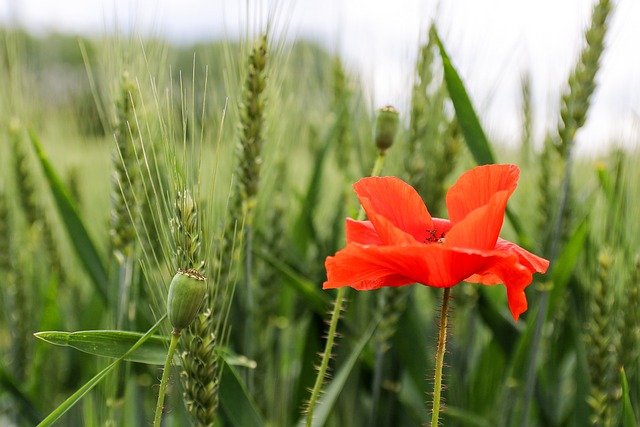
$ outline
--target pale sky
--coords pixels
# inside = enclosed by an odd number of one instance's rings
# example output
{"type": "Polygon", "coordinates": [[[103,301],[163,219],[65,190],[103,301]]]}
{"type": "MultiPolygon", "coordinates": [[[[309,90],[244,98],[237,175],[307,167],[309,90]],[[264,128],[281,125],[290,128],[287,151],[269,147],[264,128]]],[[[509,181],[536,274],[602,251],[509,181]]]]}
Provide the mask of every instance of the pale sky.
{"type": "MultiPolygon", "coordinates": [[[[490,138],[512,145],[520,140],[520,78],[525,73],[531,74],[537,126],[537,139],[541,140],[546,130],[556,129],[560,96],[583,43],[582,38],[595,0],[444,0],[438,1],[400,0],[314,0],[244,1],[218,0],[57,0],[0,0],[0,24],[17,24],[39,34],[55,31],[95,34],[116,30],[158,35],[174,41],[187,42],[224,37],[237,38],[262,26],[269,15],[274,19],[279,32],[289,38],[310,38],[341,54],[351,71],[359,75],[365,84],[373,107],[391,104],[406,112],[418,45],[425,39],[428,25],[435,20],[453,62],[463,79],[490,138]]],[[[617,141],[637,148],[640,137],[640,57],[637,53],[640,42],[640,3],[636,0],[617,0],[615,4],[597,88],[586,127],[578,135],[578,147],[585,152],[601,152],[607,143],[617,141]]]]}

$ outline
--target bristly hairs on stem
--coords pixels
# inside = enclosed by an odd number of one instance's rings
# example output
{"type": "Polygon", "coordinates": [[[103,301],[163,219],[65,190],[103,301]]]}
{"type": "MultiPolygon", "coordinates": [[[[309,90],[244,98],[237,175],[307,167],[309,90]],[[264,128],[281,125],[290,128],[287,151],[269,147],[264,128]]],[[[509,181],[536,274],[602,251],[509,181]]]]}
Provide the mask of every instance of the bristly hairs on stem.
{"type": "Polygon", "coordinates": [[[431,413],[431,427],[439,426],[439,415],[443,405],[442,391],[446,388],[443,385],[443,370],[445,366],[444,358],[447,350],[446,345],[449,332],[449,312],[451,301],[450,294],[452,288],[445,288],[443,291],[442,303],[441,303],[438,327],[438,340],[436,354],[433,395],[431,413]]]}

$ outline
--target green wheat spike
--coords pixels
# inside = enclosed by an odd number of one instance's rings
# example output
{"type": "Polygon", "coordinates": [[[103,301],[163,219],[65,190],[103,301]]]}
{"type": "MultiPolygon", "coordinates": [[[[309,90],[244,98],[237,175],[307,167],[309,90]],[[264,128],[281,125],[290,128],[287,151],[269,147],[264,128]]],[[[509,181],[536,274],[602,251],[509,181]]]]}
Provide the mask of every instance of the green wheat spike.
{"type": "MultiPolygon", "coordinates": [[[[215,334],[215,324],[209,302],[206,302],[198,315],[187,329],[182,332],[182,343],[183,349],[181,356],[183,363],[183,369],[181,376],[184,387],[184,401],[195,425],[200,426],[208,426],[213,425],[218,404],[218,395],[219,373],[217,356],[215,352],[216,339],[215,334]]],[[[177,192],[174,208],[174,217],[171,222],[171,226],[174,243],[174,255],[175,265],[181,269],[197,269],[201,274],[205,272],[204,259],[201,252],[202,233],[198,218],[198,205],[187,188],[177,192]]]]}
{"type": "Polygon", "coordinates": [[[265,100],[263,93],[266,87],[267,36],[262,34],[257,40],[250,54],[243,94],[243,101],[241,109],[241,134],[238,146],[238,173],[239,187],[243,209],[243,213],[247,214],[250,223],[251,213],[255,205],[259,184],[260,172],[262,161],[262,148],[264,144],[264,136],[263,136],[265,100]]]}
{"type": "Polygon", "coordinates": [[[529,74],[525,74],[521,80],[521,95],[522,117],[522,128],[521,157],[523,165],[528,165],[531,158],[533,142],[533,106],[531,94],[531,78],[529,74]]]}
{"type": "Polygon", "coordinates": [[[537,180],[538,194],[538,206],[536,210],[539,214],[536,218],[538,222],[537,230],[544,230],[540,242],[540,249],[547,253],[550,245],[550,242],[553,237],[548,225],[554,216],[557,195],[554,190],[556,183],[553,178],[556,176],[555,158],[558,156],[553,147],[553,143],[548,135],[544,140],[542,150],[539,156],[538,164],[540,165],[537,180]]]}
{"type": "Polygon", "coordinates": [[[432,214],[439,214],[443,205],[443,196],[445,192],[444,181],[455,166],[455,161],[461,146],[456,123],[447,119],[443,114],[446,89],[442,81],[436,80],[433,71],[436,45],[433,26],[430,30],[428,42],[421,47],[416,68],[415,82],[412,89],[408,143],[404,158],[405,168],[407,172],[407,180],[418,192],[424,199],[432,214]]]}
{"type": "MultiPolygon", "coordinates": [[[[8,206],[9,202],[1,181],[0,182],[0,273],[4,279],[0,285],[0,305],[2,308],[2,313],[0,316],[0,324],[3,328],[12,332],[12,338],[10,354],[15,362],[15,369],[13,373],[16,379],[24,377],[24,360],[17,359],[27,354],[22,340],[18,339],[14,330],[16,311],[11,309],[20,299],[25,297],[20,295],[25,290],[21,290],[16,279],[16,274],[20,274],[15,269],[15,261],[11,255],[15,244],[12,235],[13,224],[11,216],[8,206]],[[13,347],[17,344],[17,348],[13,347]]],[[[13,415],[11,410],[10,414],[13,415]]]]}
{"type": "Polygon", "coordinates": [[[448,122],[445,133],[442,135],[440,155],[439,160],[433,166],[433,183],[432,198],[427,204],[432,212],[436,213],[442,210],[443,203],[447,189],[445,181],[454,169],[459,154],[463,145],[463,140],[461,135],[459,126],[455,118],[448,122]]]}
{"type": "Polygon", "coordinates": [[[28,225],[32,227],[37,223],[39,210],[37,206],[37,198],[33,181],[32,171],[23,148],[22,128],[18,124],[10,126],[10,139],[12,143],[13,153],[13,170],[15,178],[14,181],[16,183],[19,202],[28,225]]]}
{"type": "Polygon", "coordinates": [[[637,369],[640,357],[640,310],[637,309],[640,307],[640,255],[636,254],[634,262],[629,268],[629,273],[624,277],[628,277],[623,292],[624,301],[623,306],[625,306],[622,327],[620,331],[621,341],[621,355],[622,363],[629,378],[635,378],[637,380],[640,373],[637,369]]]}
{"type": "Polygon", "coordinates": [[[3,313],[0,317],[0,323],[9,322],[10,295],[15,291],[15,286],[13,278],[14,274],[13,270],[14,260],[12,256],[14,243],[11,230],[13,225],[11,215],[8,206],[7,196],[2,186],[0,184],[0,275],[6,279],[0,285],[0,304],[3,308],[3,313]]]}
{"type": "Polygon", "coordinates": [[[175,264],[176,268],[185,269],[195,269],[204,275],[204,261],[201,254],[201,231],[198,219],[198,211],[196,202],[193,198],[189,190],[184,189],[177,192],[176,200],[174,206],[174,217],[171,222],[171,227],[175,246],[174,251],[175,264]]]}
{"type": "Polygon", "coordinates": [[[350,104],[352,96],[352,91],[349,86],[349,80],[343,64],[337,55],[333,60],[332,64],[333,84],[333,91],[332,110],[335,114],[336,126],[336,161],[340,170],[344,171],[348,171],[353,148],[353,139],[350,132],[350,128],[352,119],[350,111],[350,104]]]}
{"type": "Polygon", "coordinates": [[[216,417],[216,413],[218,406],[218,394],[219,380],[218,357],[215,352],[216,338],[214,331],[214,321],[210,307],[205,307],[204,311],[199,314],[187,330],[183,332],[184,350],[182,354],[183,368],[181,378],[184,385],[184,398],[185,404],[196,426],[212,426],[216,417]]]}
{"type": "Polygon", "coordinates": [[[114,136],[116,144],[116,149],[113,155],[113,170],[111,196],[111,222],[110,233],[112,251],[121,263],[132,254],[134,243],[136,239],[135,218],[139,218],[136,200],[136,192],[138,188],[139,178],[138,166],[135,151],[135,146],[138,134],[135,116],[135,102],[133,98],[136,88],[129,78],[127,72],[122,77],[121,92],[116,106],[117,118],[114,136]]]}
{"type": "MultiPolygon", "coordinates": [[[[262,162],[262,150],[264,143],[263,131],[265,116],[265,102],[267,47],[267,36],[263,33],[255,42],[249,56],[240,109],[240,137],[236,145],[237,155],[237,163],[233,193],[230,199],[230,209],[227,215],[226,225],[221,242],[220,252],[223,257],[220,268],[221,285],[220,295],[230,295],[235,282],[235,276],[231,267],[242,260],[245,272],[245,287],[242,292],[245,321],[245,335],[248,340],[253,322],[251,318],[255,303],[253,293],[254,286],[251,282],[252,274],[252,231],[254,210],[256,205],[262,162]]],[[[223,314],[222,307],[216,307],[214,315],[218,316],[223,314]]],[[[220,301],[216,300],[216,304],[223,303],[224,298],[220,301]]],[[[248,341],[244,346],[252,346],[248,341]]],[[[245,348],[245,352],[250,356],[250,352],[245,348]]]]}
{"type": "Polygon", "coordinates": [[[420,48],[419,56],[416,68],[416,80],[413,86],[412,91],[410,110],[410,120],[409,129],[408,148],[405,159],[405,165],[408,172],[408,182],[413,186],[422,194],[421,188],[426,180],[426,165],[425,161],[421,155],[423,144],[427,143],[429,122],[427,109],[429,104],[428,89],[433,78],[432,69],[434,58],[434,52],[435,44],[434,40],[431,36],[428,42],[420,48]]]}
{"type": "MultiPolygon", "coordinates": [[[[267,40],[266,35],[262,35],[256,42],[250,54],[247,66],[247,73],[243,90],[240,118],[240,138],[236,146],[237,150],[237,162],[235,188],[230,201],[230,209],[222,243],[221,253],[226,254],[234,246],[240,252],[240,245],[234,245],[234,239],[238,236],[237,232],[244,220],[250,227],[252,220],[252,214],[255,206],[262,161],[261,157],[262,147],[264,142],[262,133],[264,124],[264,113],[265,101],[263,93],[266,86],[266,78],[267,40]]],[[[223,280],[228,276],[229,268],[223,264],[223,270],[221,276],[223,280]]],[[[241,258],[238,252],[227,258],[231,260],[241,258]]]]}
{"type": "Polygon", "coordinates": [[[562,123],[558,126],[559,141],[557,148],[563,158],[567,158],[574,145],[575,134],[585,123],[590,105],[590,100],[596,85],[595,79],[600,66],[600,59],[604,50],[604,41],[607,30],[607,21],[612,7],[611,0],[600,0],[594,7],[591,18],[590,28],[585,32],[586,45],[581,52],[580,57],[568,80],[568,92],[563,95],[560,113],[562,123]]]}
{"type": "MultiPolygon", "coordinates": [[[[13,263],[11,255],[13,252],[12,250],[13,240],[11,232],[12,228],[12,223],[8,206],[7,195],[0,181],[0,273],[8,274],[11,272],[13,263]]],[[[0,286],[4,287],[4,283],[0,286]]]]}
{"type": "MultiPolygon", "coordinates": [[[[26,376],[27,357],[29,350],[28,340],[30,325],[28,320],[32,318],[30,312],[33,301],[29,292],[30,288],[25,286],[26,276],[26,271],[17,266],[13,271],[12,277],[13,281],[10,285],[11,304],[10,325],[12,336],[11,353],[14,364],[14,379],[21,381],[26,376]]],[[[14,180],[18,194],[18,198],[29,232],[36,230],[39,223],[39,212],[33,179],[32,171],[22,145],[22,127],[14,120],[9,130],[13,151],[13,166],[14,180]]],[[[15,256],[20,264],[20,257],[14,253],[15,256]]]]}
{"type": "Polygon", "coordinates": [[[62,253],[59,248],[59,246],[50,221],[45,214],[45,209],[40,207],[41,215],[41,221],[40,219],[41,228],[42,244],[51,268],[52,273],[57,274],[58,281],[61,283],[67,283],[68,277],[60,255],[62,253]]]}
{"type": "Polygon", "coordinates": [[[610,274],[613,259],[611,251],[604,247],[598,254],[597,269],[597,275],[590,290],[589,313],[585,334],[588,352],[588,364],[590,376],[590,387],[587,402],[592,410],[591,419],[592,425],[608,427],[614,425],[615,414],[613,408],[616,399],[615,394],[615,389],[617,382],[618,367],[616,361],[616,350],[619,346],[619,339],[616,333],[617,329],[615,322],[616,316],[614,312],[614,296],[610,274]]]}
{"type": "MultiPolygon", "coordinates": [[[[572,229],[571,222],[575,208],[573,187],[571,175],[574,163],[572,155],[576,132],[584,125],[590,104],[590,98],[596,86],[595,78],[599,69],[599,62],[604,49],[604,40],[607,30],[607,19],[613,6],[609,0],[600,0],[594,7],[591,18],[591,24],[585,33],[586,46],[582,50],[580,57],[569,77],[566,93],[562,96],[560,110],[561,122],[558,126],[558,136],[552,140],[560,159],[560,165],[553,165],[553,172],[549,179],[554,180],[558,177],[562,177],[557,183],[549,182],[550,187],[544,190],[556,195],[553,199],[553,203],[546,206],[554,206],[556,214],[547,218],[554,218],[555,226],[550,229],[551,235],[545,253],[552,258],[556,257],[562,242],[566,241],[572,229]]],[[[548,155],[545,161],[550,161],[554,157],[549,153],[543,153],[548,155]]],[[[552,167],[547,165],[542,167],[552,167]]]]}

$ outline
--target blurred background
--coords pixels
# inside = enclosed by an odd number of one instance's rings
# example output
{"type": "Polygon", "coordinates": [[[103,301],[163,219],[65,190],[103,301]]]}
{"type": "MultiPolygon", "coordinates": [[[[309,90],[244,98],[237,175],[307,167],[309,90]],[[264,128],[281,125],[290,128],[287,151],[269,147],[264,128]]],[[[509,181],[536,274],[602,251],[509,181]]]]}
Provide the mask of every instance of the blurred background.
{"type": "MultiPolygon", "coordinates": [[[[546,128],[557,125],[558,103],[563,85],[580,51],[583,31],[588,25],[592,2],[588,0],[518,0],[489,0],[481,2],[470,0],[433,1],[401,0],[391,3],[379,0],[331,0],[320,2],[309,0],[248,1],[190,0],[179,2],[168,0],[98,0],[94,1],[70,0],[51,2],[44,0],[0,0],[0,25],[24,29],[35,37],[42,38],[56,34],[77,34],[94,38],[104,34],[128,34],[137,37],[157,37],[182,46],[209,40],[238,39],[273,18],[274,38],[304,39],[316,42],[330,52],[340,54],[349,70],[358,75],[373,106],[391,104],[403,112],[409,105],[409,87],[420,41],[425,41],[430,22],[437,22],[442,37],[446,41],[452,58],[485,122],[488,132],[499,142],[513,146],[518,139],[519,125],[520,81],[523,76],[530,77],[536,139],[541,140],[546,128]]],[[[634,0],[619,0],[609,23],[607,46],[589,119],[577,148],[580,153],[601,153],[610,144],[628,145],[637,135],[640,100],[640,57],[635,53],[640,35],[640,5],[634,0]]]]}

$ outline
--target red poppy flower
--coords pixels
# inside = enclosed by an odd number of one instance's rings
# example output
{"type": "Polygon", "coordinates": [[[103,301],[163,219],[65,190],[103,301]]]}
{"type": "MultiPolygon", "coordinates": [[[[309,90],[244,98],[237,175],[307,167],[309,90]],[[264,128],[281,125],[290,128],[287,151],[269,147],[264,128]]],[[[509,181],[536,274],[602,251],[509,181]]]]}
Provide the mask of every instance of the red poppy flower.
{"type": "Polygon", "coordinates": [[[533,272],[545,273],[549,262],[499,237],[507,202],[517,185],[520,169],[514,165],[488,165],[475,168],[463,174],[447,193],[446,202],[450,220],[432,218],[417,192],[409,185],[395,177],[374,177],[361,179],[353,186],[369,219],[365,221],[346,220],[346,247],[325,261],[328,279],[322,289],[350,286],[358,290],[369,290],[389,286],[395,287],[416,283],[439,288],[451,287],[462,281],[491,285],[502,283],[506,286],[509,306],[515,321],[528,308],[524,289],[531,283],[533,272]]]}

